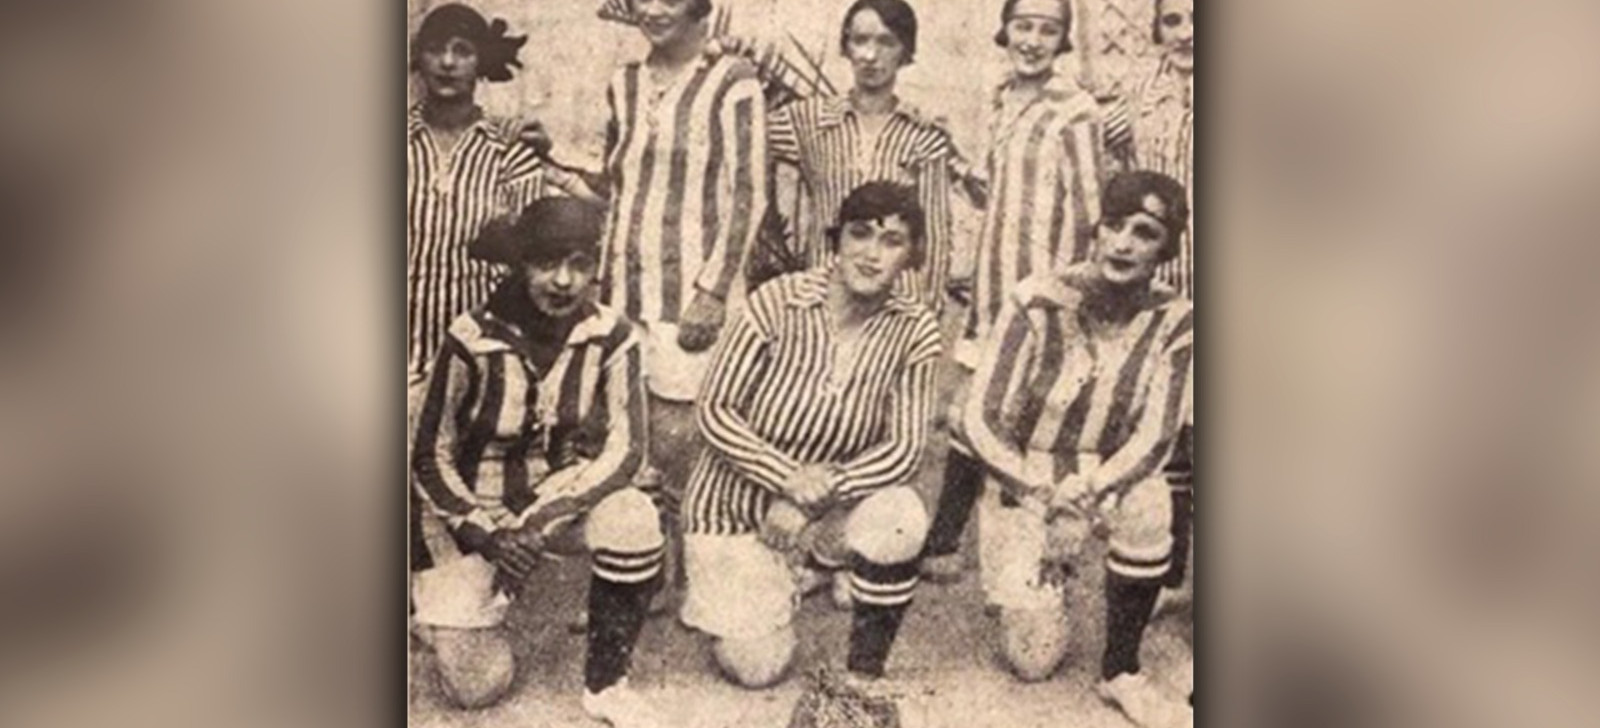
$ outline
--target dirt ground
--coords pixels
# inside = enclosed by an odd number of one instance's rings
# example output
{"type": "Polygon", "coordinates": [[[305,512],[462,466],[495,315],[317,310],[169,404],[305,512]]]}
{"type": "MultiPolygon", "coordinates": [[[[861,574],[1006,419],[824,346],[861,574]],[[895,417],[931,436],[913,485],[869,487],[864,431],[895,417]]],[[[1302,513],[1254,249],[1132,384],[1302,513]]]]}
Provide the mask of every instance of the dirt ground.
{"type": "MultiPolygon", "coordinates": [[[[1021,728],[1042,727],[1122,728],[1131,725],[1092,693],[1102,647],[1104,609],[1099,568],[1088,568],[1069,593],[1073,641],[1067,659],[1052,680],[1023,685],[1008,674],[996,658],[996,620],[985,614],[977,571],[975,522],[965,533],[963,551],[969,568],[960,582],[947,585],[922,583],[899,633],[886,671],[898,689],[904,728],[1021,728]]],[[[584,636],[572,627],[583,611],[588,574],[585,562],[573,560],[546,568],[538,588],[529,590],[513,607],[507,623],[519,637],[518,674],[509,699],[484,711],[458,711],[441,702],[426,652],[414,644],[409,652],[409,724],[421,728],[539,728],[600,726],[580,709],[584,636]]],[[[810,665],[827,664],[842,669],[848,648],[849,613],[835,609],[825,590],[807,599],[795,621],[801,647],[789,679],[775,687],[757,692],[732,686],[718,675],[704,636],[681,625],[672,611],[651,617],[636,648],[630,683],[660,707],[665,724],[687,728],[784,728],[801,690],[800,676],[810,665]]],[[[1180,696],[1182,666],[1192,639],[1190,611],[1180,610],[1160,616],[1145,639],[1143,669],[1180,696]]],[[[937,493],[945,445],[942,437],[934,441],[922,479],[927,493],[937,493]]],[[[958,382],[953,373],[943,382],[947,402],[958,382]]]]}

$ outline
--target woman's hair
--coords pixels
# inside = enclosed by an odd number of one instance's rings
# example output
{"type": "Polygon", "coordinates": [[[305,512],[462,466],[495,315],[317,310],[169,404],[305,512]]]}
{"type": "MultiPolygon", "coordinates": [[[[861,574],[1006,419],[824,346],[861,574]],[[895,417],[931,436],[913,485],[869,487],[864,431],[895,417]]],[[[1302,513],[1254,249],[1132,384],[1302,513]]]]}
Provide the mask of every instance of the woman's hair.
{"type": "MultiPolygon", "coordinates": [[[[693,0],[692,4],[689,10],[690,17],[694,20],[701,20],[709,16],[713,10],[712,0],[693,0]]],[[[625,0],[629,11],[633,13],[637,13],[636,4],[636,0],[625,0]]]]}
{"type": "Polygon", "coordinates": [[[878,220],[897,215],[906,222],[911,238],[910,268],[920,268],[926,255],[925,213],[918,200],[916,190],[910,186],[884,181],[872,181],[855,188],[841,204],[835,223],[825,231],[830,252],[839,252],[841,234],[844,226],[852,222],[878,220]]]}
{"type": "MultiPolygon", "coordinates": [[[[1062,10],[1063,30],[1060,44],[1056,50],[1056,55],[1064,54],[1072,50],[1071,38],[1072,22],[1072,9],[1070,0],[1057,0],[1062,10]]],[[[1000,30],[996,33],[994,40],[997,45],[1003,48],[1009,47],[1010,40],[1006,28],[1007,22],[1011,19],[1019,0],[1006,0],[1002,8],[1000,30]]]]}
{"type": "Polygon", "coordinates": [[[477,53],[477,76],[488,81],[501,82],[512,80],[512,67],[521,68],[522,64],[516,56],[527,40],[527,36],[508,36],[508,24],[502,19],[495,19],[491,24],[477,11],[460,3],[447,3],[436,8],[427,14],[412,41],[410,51],[410,68],[417,71],[423,50],[441,47],[452,38],[459,37],[473,43],[477,53]]]}
{"type": "Polygon", "coordinates": [[[918,22],[913,8],[904,0],[856,0],[847,11],[841,25],[840,54],[849,58],[848,46],[850,26],[857,14],[868,9],[875,12],[882,22],[906,49],[902,65],[908,65],[914,60],[917,44],[918,22]]]}

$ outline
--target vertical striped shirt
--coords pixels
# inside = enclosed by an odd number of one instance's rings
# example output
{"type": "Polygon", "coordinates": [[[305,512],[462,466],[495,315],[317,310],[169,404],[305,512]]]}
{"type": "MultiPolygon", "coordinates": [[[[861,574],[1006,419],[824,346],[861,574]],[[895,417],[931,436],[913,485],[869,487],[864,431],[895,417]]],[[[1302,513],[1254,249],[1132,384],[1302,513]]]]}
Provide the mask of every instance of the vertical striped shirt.
{"type": "Polygon", "coordinates": [[[870,181],[889,181],[915,188],[926,217],[926,254],[921,271],[908,271],[901,281],[903,293],[938,310],[950,266],[952,161],[957,155],[949,134],[900,103],[875,138],[865,138],[857,113],[847,97],[816,97],[793,103],[773,112],[769,124],[770,155],[775,162],[790,164],[799,170],[804,196],[796,226],[799,249],[791,252],[814,267],[826,264],[829,257],[825,234],[846,196],[857,187],[870,181]]]}
{"type": "Polygon", "coordinates": [[[993,472],[1028,489],[1050,487],[1071,474],[1088,475],[1098,488],[1126,488],[1157,473],[1168,457],[1190,396],[1193,331],[1193,305],[1167,287],[1155,282],[1136,313],[1127,323],[1095,323],[1083,309],[1082,284],[1092,273],[1082,264],[1066,271],[1029,278],[1017,287],[997,323],[974,378],[974,394],[965,406],[964,427],[975,451],[993,472]]]}
{"type": "Polygon", "coordinates": [[[745,252],[751,248],[765,210],[767,183],[765,103],[753,68],[743,59],[726,56],[715,59],[703,58],[668,87],[652,93],[643,63],[627,63],[613,78],[606,94],[611,113],[606,167],[613,189],[605,245],[604,298],[632,320],[676,322],[697,288],[726,301],[742,269],[745,252]]]}
{"type": "Polygon", "coordinates": [[[804,464],[832,464],[838,468],[831,488],[836,497],[848,501],[912,478],[925,447],[932,413],[936,375],[942,349],[937,321],[930,309],[909,299],[894,297],[865,324],[852,345],[840,341],[825,307],[832,271],[824,268],[779,277],[755,290],[744,313],[734,320],[718,345],[698,403],[698,423],[707,443],[689,480],[683,508],[686,529],[693,533],[738,534],[756,530],[774,495],[780,493],[786,479],[804,464]]]}
{"type": "Polygon", "coordinates": [[[1169,175],[1184,185],[1189,194],[1190,220],[1187,232],[1180,241],[1178,257],[1158,268],[1157,278],[1192,300],[1194,283],[1193,168],[1194,147],[1193,132],[1193,76],[1176,68],[1164,55],[1160,62],[1142,78],[1128,98],[1119,100],[1113,113],[1127,118],[1127,130],[1115,140],[1108,138],[1108,145],[1132,168],[1156,171],[1169,175]]]}
{"type": "Polygon", "coordinates": [[[1089,94],[1077,88],[1070,79],[1057,75],[1033,99],[1015,108],[1005,100],[1010,81],[996,90],[992,110],[987,170],[991,193],[978,244],[974,301],[968,316],[967,337],[973,340],[983,339],[1016,283],[1031,275],[1051,271],[1063,264],[1083,260],[1088,256],[1099,206],[1100,171],[1097,104],[1089,94]]]}
{"type": "Polygon", "coordinates": [[[486,301],[498,276],[494,265],[468,258],[467,246],[493,216],[515,211],[545,194],[541,162],[526,145],[518,143],[507,121],[483,119],[467,129],[453,151],[443,150],[422,118],[420,104],[408,114],[406,163],[408,346],[408,379],[421,380],[426,365],[436,353],[452,320],[486,301]]]}
{"type": "Polygon", "coordinates": [[[535,365],[527,336],[515,323],[495,312],[493,302],[456,319],[432,369],[415,434],[412,466],[419,493],[453,528],[469,523],[489,531],[530,522],[546,531],[579,515],[607,495],[631,483],[646,447],[640,345],[632,325],[612,310],[598,305],[573,328],[552,364],[542,371],[535,365]]]}

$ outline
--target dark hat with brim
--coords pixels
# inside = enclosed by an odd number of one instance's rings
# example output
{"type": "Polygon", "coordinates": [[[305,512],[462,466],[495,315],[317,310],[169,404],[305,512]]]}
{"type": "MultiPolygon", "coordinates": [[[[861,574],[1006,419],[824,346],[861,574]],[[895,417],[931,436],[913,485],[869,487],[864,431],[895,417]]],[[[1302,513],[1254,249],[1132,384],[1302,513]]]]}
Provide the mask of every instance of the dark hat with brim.
{"type": "Polygon", "coordinates": [[[598,255],[604,220],[603,209],[593,204],[568,197],[552,197],[536,200],[514,217],[499,218],[486,225],[478,237],[469,245],[468,252],[471,257],[490,262],[510,265],[525,262],[545,262],[561,260],[574,253],[598,255]]]}

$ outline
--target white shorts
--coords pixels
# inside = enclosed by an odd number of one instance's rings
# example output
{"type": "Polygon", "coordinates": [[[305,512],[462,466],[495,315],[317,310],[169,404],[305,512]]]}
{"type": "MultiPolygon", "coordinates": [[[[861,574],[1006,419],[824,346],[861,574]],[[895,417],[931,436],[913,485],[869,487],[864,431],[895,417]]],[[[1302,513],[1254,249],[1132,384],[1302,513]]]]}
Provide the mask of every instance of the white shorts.
{"type": "Polygon", "coordinates": [[[646,334],[644,348],[645,380],[650,393],[662,399],[679,402],[693,401],[697,395],[705,372],[710,366],[711,349],[692,353],[683,350],[677,343],[679,328],[676,324],[665,322],[649,322],[645,324],[646,334]]]}
{"type": "MultiPolygon", "coordinates": [[[[417,624],[468,629],[501,625],[514,598],[494,588],[497,568],[480,554],[463,554],[441,517],[425,509],[420,515],[424,541],[434,566],[412,574],[412,603],[416,611],[413,619],[417,624]]],[[[615,492],[578,518],[566,522],[549,535],[541,558],[554,561],[587,555],[591,547],[636,552],[659,548],[662,542],[658,515],[645,494],[631,488],[615,492]]],[[[592,564],[593,570],[603,578],[627,581],[639,580],[607,575],[601,564],[592,564]]]]}
{"type": "Polygon", "coordinates": [[[1036,513],[1022,507],[1005,507],[1000,500],[1001,485],[990,476],[985,481],[977,506],[978,512],[980,581],[988,603],[1005,609],[1033,610],[1065,607],[1065,595],[1063,587],[1044,578],[1043,559],[1047,551],[1047,534],[1045,520],[1036,513]]]}
{"type": "MultiPolygon", "coordinates": [[[[1048,529],[1042,516],[1025,508],[1002,506],[999,483],[988,478],[978,504],[979,547],[981,582],[988,603],[1005,608],[1027,610],[1064,607],[1065,591],[1062,585],[1045,579],[1047,572],[1043,562],[1048,550],[1048,529]]],[[[1122,499],[1121,504],[1103,515],[1110,530],[1107,567],[1132,578],[1158,578],[1165,573],[1172,548],[1171,524],[1172,516],[1170,489],[1162,478],[1150,478],[1136,484],[1122,499]]]]}
{"type": "Polygon", "coordinates": [[[800,601],[794,571],[783,555],[761,543],[756,533],[727,536],[689,533],[684,535],[684,563],[687,579],[687,589],[681,617],[685,624],[720,638],[740,640],[767,636],[789,625],[800,601]]]}
{"type": "Polygon", "coordinates": [[[418,624],[463,629],[487,628],[501,624],[512,601],[510,597],[494,590],[495,567],[479,554],[461,554],[443,521],[429,512],[422,515],[423,535],[434,561],[433,567],[412,574],[413,620],[418,624]]]}

